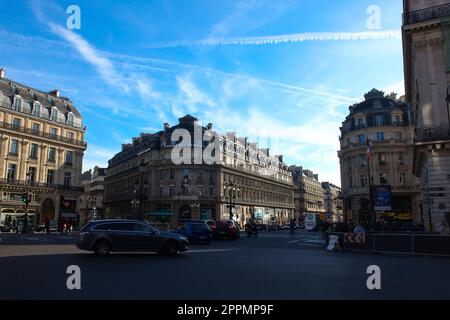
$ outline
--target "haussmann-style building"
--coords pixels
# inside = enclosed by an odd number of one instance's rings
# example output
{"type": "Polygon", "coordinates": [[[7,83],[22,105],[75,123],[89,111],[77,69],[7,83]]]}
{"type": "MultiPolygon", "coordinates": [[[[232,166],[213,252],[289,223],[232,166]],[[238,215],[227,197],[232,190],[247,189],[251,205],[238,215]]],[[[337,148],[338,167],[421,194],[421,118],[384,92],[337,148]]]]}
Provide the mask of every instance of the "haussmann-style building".
{"type": "Polygon", "coordinates": [[[322,184],[319,180],[318,174],[314,174],[311,170],[304,169],[300,166],[289,166],[290,170],[292,173],[294,185],[295,218],[299,221],[302,222],[307,214],[313,214],[317,216],[317,221],[326,221],[325,210],[325,195],[322,186],[322,184]]]}
{"type": "Polygon", "coordinates": [[[109,161],[105,183],[105,199],[106,213],[108,217],[127,217],[131,216],[174,224],[181,219],[206,220],[228,219],[233,218],[243,226],[249,219],[258,219],[265,222],[274,221],[285,224],[292,216],[294,207],[292,177],[291,173],[283,161],[283,156],[271,156],[268,149],[258,148],[257,144],[249,142],[246,138],[238,138],[235,133],[220,134],[213,131],[212,124],[201,126],[196,118],[188,115],[179,119],[179,123],[171,127],[167,122],[161,131],[154,133],[143,133],[129,144],[124,144],[121,151],[109,161]],[[213,151],[214,163],[206,163],[200,156],[212,146],[212,142],[194,140],[195,134],[203,136],[214,132],[214,144],[218,147],[213,151]],[[182,145],[193,155],[188,157],[190,161],[175,164],[172,151],[182,145]],[[180,131],[187,134],[192,138],[191,142],[173,136],[180,131]]]}
{"type": "Polygon", "coordinates": [[[402,31],[403,36],[404,67],[406,94],[406,101],[410,104],[416,120],[413,160],[413,173],[420,178],[421,192],[421,206],[426,229],[433,231],[439,231],[444,220],[450,224],[450,4],[448,0],[405,0],[402,31]]]}
{"type": "Polygon", "coordinates": [[[7,78],[4,69],[0,69],[0,212],[0,224],[8,223],[14,219],[19,220],[24,217],[26,206],[22,200],[23,195],[28,193],[30,201],[28,205],[28,215],[32,223],[42,223],[48,220],[59,222],[66,221],[76,225],[79,218],[77,200],[82,191],[81,184],[81,178],[83,154],[87,146],[84,140],[85,129],[82,124],[82,117],[70,99],[59,95],[59,91],[45,92],[16,82],[7,78]]]}
{"type": "Polygon", "coordinates": [[[344,202],[344,218],[356,222],[368,223],[381,220],[390,221],[396,219],[413,222],[417,224],[423,223],[422,216],[419,205],[419,180],[412,174],[413,158],[414,124],[413,116],[408,104],[396,98],[395,94],[385,95],[384,92],[374,89],[366,94],[363,102],[350,106],[348,115],[342,124],[340,140],[340,150],[338,154],[340,161],[342,195],[344,202]],[[370,159],[368,155],[368,140],[370,148],[370,159]]]}

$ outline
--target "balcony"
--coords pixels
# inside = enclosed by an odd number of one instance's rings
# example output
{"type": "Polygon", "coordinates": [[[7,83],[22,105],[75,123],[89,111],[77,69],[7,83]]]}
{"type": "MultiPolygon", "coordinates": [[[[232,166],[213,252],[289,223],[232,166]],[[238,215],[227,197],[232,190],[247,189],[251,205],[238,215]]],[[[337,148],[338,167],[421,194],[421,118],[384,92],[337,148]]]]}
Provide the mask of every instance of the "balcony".
{"type": "Polygon", "coordinates": [[[72,138],[68,138],[61,136],[31,129],[19,126],[4,122],[0,122],[0,128],[9,130],[16,131],[27,134],[44,138],[52,140],[56,140],[65,143],[67,143],[79,146],[86,147],[86,142],[79,140],[75,140],[72,138]]]}
{"type": "Polygon", "coordinates": [[[416,128],[415,137],[415,142],[432,142],[446,140],[450,140],[450,126],[448,125],[443,125],[445,126],[430,127],[420,128],[416,128]]]}
{"type": "Polygon", "coordinates": [[[426,21],[440,18],[445,17],[450,15],[450,3],[441,5],[427,8],[410,12],[403,15],[403,25],[418,23],[426,21]]]}
{"type": "Polygon", "coordinates": [[[71,186],[56,184],[51,184],[33,181],[30,183],[26,180],[16,180],[10,179],[0,178],[0,186],[6,185],[15,186],[27,187],[28,185],[33,188],[45,188],[52,189],[56,191],[70,191],[83,192],[85,188],[78,186],[71,186]]]}

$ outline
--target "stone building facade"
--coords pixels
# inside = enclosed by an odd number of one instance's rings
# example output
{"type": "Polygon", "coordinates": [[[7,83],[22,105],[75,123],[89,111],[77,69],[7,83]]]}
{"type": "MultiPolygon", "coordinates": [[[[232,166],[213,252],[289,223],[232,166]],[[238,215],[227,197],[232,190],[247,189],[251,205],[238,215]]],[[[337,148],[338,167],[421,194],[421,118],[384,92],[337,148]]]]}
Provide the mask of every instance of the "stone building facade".
{"type": "Polygon", "coordinates": [[[80,202],[79,206],[80,210],[80,226],[85,224],[92,219],[103,219],[105,214],[104,209],[104,181],[106,174],[106,168],[101,168],[97,166],[92,169],[83,173],[82,178],[82,186],[84,189],[84,191],[80,197],[80,202]]]}
{"type": "Polygon", "coordinates": [[[293,215],[293,190],[291,173],[283,162],[282,156],[271,156],[268,149],[261,149],[246,139],[237,137],[235,133],[220,134],[214,131],[211,123],[204,127],[199,124],[196,118],[188,115],[179,119],[179,123],[172,127],[165,122],[163,130],[152,134],[143,133],[129,144],[124,144],[121,151],[110,160],[105,181],[105,203],[108,217],[123,216],[137,216],[174,223],[181,219],[208,220],[233,218],[243,225],[252,218],[264,221],[275,220],[285,222],[293,215]],[[201,158],[213,146],[218,147],[211,152],[215,160],[211,163],[201,158]],[[175,151],[187,161],[180,163],[174,160],[175,151]],[[174,136],[180,131],[189,135],[182,140],[174,136]],[[211,142],[203,141],[201,137],[213,136],[211,142]],[[195,139],[200,135],[200,141],[195,139]],[[185,148],[180,151],[176,148],[185,148]]]}
{"type": "Polygon", "coordinates": [[[289,166],[292,173],[294,185],[295,218],[302,222],[307,214],[316,214],[321,221],[326,221],[325,212],[325,197],[321,182],[319,180],[318,174],[314,174],[311,170],[307,170],[300,166],[289,166]]]}
{"type": "Polygon", "coordinates": [[[322,182],[322,186],[324,194],[325,208],[325,214],[327,222],[334,222],[343,221],[343,205],[341,191],[340,187],[328,182],[322,182]]]}
{"type": "Polygon", "coordinates": [[[403,36],[404,60],[404,66],[406,93],[406,101],[410,103],[416,120],[413,169],[415,175],[419,177],[422,191],[421,204],[426,228],[438,232],[442,222],[445,218],[450,224],[450,3],[446,0],[404,0],[404,18],[402,30],[403,36]]]}
{"type": "Polygon", "coordinates": [[[85,129],[82,124],[82,117],[70,99],[59,96],[59,91],[45,92],[26,86],[6,78],[4,69],[0,69],[0,214],[0,225],[14,218],[19,219],[25,215],[25,209],[24,204],[21,200],[21,195],[29,193],[31,198],[28,208],[28,214],[34,223],[42,223],[48,219],[58,222],[65,220],[71,220],[75,224],[78,220],[78,213],[77,198],[82,193],[81,180],[83,154],[87,146],[84,140],[85,129]]]}
{"type": "Polygon", "coordinates": [[[373,89],[365,95],[365,101],[349,107],[350,113],[342,124],[340,140],[340,150],[338,154],[340,160],[341,184],[344,201],[344,215],[345,219],[367,223],[374,218],[374,206],[372,202],[370,188],[382,186],[391,187],[391,210],[376,213],[376,218],[388,215],[395,218],[422,224],[422,218],[419,208],[419,180],[412,174],[413,156],[414,124],[412,113],[408,104],[397,99],[395,94],[385,96],[383,92],[373,89]],[[370,158],[368,163],[367,152],[367,140],[370,144],[370,158]]]}

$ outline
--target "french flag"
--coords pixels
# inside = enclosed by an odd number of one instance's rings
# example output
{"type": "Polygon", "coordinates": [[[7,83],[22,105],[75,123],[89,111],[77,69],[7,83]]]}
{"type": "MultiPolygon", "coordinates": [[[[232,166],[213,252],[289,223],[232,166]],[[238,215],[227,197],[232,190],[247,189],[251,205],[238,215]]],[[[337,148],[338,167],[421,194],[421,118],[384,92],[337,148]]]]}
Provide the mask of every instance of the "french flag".
{"type": "Polygon", "coordinates": [[[367,148],[366,157],[367,155],[367,161],[369,162],[371,158],[370,146],[370,142],[368,138],[367,138],[366,142],[367,148]]]}

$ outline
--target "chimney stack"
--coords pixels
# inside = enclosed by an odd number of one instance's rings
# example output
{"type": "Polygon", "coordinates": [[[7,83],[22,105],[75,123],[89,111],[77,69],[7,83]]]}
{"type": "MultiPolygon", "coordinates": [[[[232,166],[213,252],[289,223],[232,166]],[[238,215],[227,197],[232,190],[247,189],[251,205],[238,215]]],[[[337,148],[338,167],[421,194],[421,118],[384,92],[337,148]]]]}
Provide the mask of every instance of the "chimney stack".
{"type": "Polygon", "coordinates": [[[55,90],[49,92],[49,94],[59,98],[60,97],[60,93],[59,89],[55,89],[55,90]]]}
{"type": "Polygon", "coordinates": [[[6,73],[5,69],[4,68],[0,68],[0,79],[5,79],[6,73]]]}

